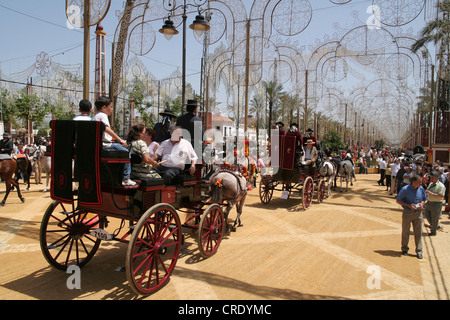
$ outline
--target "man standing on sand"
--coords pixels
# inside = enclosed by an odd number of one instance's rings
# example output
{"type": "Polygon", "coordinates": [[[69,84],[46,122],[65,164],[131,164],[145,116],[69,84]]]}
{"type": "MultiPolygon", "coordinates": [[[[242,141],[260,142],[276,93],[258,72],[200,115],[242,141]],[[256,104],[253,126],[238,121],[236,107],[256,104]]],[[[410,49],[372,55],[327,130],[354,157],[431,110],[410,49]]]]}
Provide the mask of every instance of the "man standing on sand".
{"type": "Polygon", "coordinates": [[[422,251],[422,231],[423,217],[422,212],[425,203],[428,199],[425,190],[422,186],[422,177],[414,174],[410,179],[410,184],[403,187],[398,194],[395,202],[403,207],[402,222],[402,228],[401,249],[403,255],[407,255],[409,249],[408,245],[410,232],[410,226],[412,223],[413,227],[415,241],[417,258],[422,259],[423,258],[422,251]]]}
{"type": "Polygon", "coordinates": [[[439,172],[433,171],[430,175],[430,183],[427,188],[426,193],[428,197],[428,202],[425,207],[424,213],[425,217],[430,224],[430,231],[429,236],[436,236],[436,232],[439,227],[439,220],[442,210],[442,203],[445,197],[445,187],[439,179],[439,172]]]}

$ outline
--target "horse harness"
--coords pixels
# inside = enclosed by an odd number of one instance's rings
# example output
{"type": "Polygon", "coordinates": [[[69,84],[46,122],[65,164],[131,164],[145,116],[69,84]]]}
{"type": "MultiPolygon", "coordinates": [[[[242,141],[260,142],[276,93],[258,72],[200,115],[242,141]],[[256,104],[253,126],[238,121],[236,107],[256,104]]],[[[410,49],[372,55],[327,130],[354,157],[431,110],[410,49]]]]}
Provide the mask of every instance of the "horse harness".
{"type": "Polygon", "coordinates": [[[226,172],[229,173],[236,178],[237,184],[239,187],[239,191],[235,199],[233,200],[237,201],[241,198],[247,193],[248,189],[249,188],[244,188],[241,183],[240,178],[244,178],[244,175],[243,177],[242,173],[231,170],[225,169],[221,169],[216,175],[217,175],[220,173],[226,172]]]}

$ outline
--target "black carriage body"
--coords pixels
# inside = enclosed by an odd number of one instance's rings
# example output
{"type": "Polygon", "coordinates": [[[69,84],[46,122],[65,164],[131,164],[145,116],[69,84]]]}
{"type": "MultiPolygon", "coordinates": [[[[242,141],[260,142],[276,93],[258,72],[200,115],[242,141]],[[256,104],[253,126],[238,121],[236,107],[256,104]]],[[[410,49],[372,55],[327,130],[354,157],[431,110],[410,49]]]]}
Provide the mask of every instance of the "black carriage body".
{"type": "Polygon", "coordinates": [[[52,120],[51,125],[53,132],[51,153],[52,159],[57,165],[52,167],[52,176],[57,178],[52,180],[51,196],[53,200],[69,203],[75,202],[74,195],[78,197],[78,208],[105,216],[110,216],[132,220],[137,220],[146,210],[159,203],[171,204],[176,210],[183,207],[191,207],[201,201],[201,195],[208,187],[207,183],[186,172],[176,178],[173,185],[166,186],[161,178],[137,180],[138,185],[131,187],[122,187],[122,181],[124,164],[130,162],[129,153],[124,151],[101,149],[101,138],[105,126],[101,123],[78,121],[52,120]],[[93,194],[96,201],[83,201],[82,197],[88,193],[93,194]],[[79,163],[84,155],[91,155],[87,163],[79,163]],[[72,190],[72,182],[77,182],[79,186],[77,190],[72,190]],[[73,181],[69,178],[72,174],[72,159],[74,159],[74,168],[73,181]],[[85,134],[86,128],[92,128],[91,135],[85,134]],[[61,191],[64,186],[65,190],[61,191]]]}

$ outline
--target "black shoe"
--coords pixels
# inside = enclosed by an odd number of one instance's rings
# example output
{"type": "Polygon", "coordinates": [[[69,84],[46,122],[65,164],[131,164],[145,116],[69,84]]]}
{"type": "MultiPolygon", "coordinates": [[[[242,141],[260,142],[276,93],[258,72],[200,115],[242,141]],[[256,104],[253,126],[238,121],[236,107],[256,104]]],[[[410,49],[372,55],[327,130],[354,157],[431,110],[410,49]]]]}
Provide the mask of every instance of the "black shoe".
{"type": "Polygon", "coordinates": [[[408,251],[406,251],[402,250],[402,255],[408,255],[408,251]]]}
{"type": "Polygon", "coordinates": [[[417,254],[417,258],[419,259],[423,259],[423,256],[421,252],[420,252],[418,253],[417,254]]]}
{"type": "Polygon", "coordinates": [[[428,233],[428,236],[436,236],[436,233],[435,232],[432,232],[428,233]]]}

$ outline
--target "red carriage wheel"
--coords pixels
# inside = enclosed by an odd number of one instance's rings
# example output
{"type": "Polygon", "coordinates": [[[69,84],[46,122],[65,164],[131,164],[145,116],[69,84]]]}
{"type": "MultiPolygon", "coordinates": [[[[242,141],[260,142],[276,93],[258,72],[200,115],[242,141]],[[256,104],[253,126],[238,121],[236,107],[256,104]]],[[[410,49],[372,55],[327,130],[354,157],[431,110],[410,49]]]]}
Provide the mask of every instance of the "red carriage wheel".
{"type": "Polygon", "coordinates": [[[103,228],[103,220],[97,214],[93,214],[83,210],[68,211],[67,209],[72,209],[72,205],[66,205],[57,201],[53,201],[47,209],[43,217],[40,230],[40,244],[43,255],[50,264],[58,269],[66,271],[70,265],[84,266],[93,257],[99,246],[101,241],[95,237],[90,235],[91,231],[98,228],[103,228]]]}
{"type": "Polygon", "coordinates": [[[314,191],[314,184],[313,180],[309,175],[305,180],[303,184],[302,196],[303,206],[304,209],[308,209],[311,205],[313,197],[314,191]]]}
{"type": "Polygon", "coordinates": [[[225,221],[223,211],[221,206],[217,204],[212,204],[207,208],[203,214],[199,225],[198,240],[199,251],[204,258],[208,258],[216,253],[221,242],[225,228],[225,221]]]}
{"type": "Polygon", "coordinates": [[[259,187],[259,193],[260,199],[263,204],[268,204],[270,201],[273,195],[273,187],[271,179],[271,177],[267,176],[263,176],[261,179],[259,187]]]}
{"type": "Polygon", "coordinates": [[[180,219],[175,209],[170,205],[162,203],[154,206],[147,210],[141,217],[135,227],[129,242],[126,258],[126,271],[128,280],[130,285],[135,292],[139,294],[150,294],[158,290],[167,283],[178,259],[181,245],[181,240],[182,236],[180,219]]]}
{"type": "Polygon", "coordinates": [[[318,185],[317,193],[317,197],[318,203],[322,203],[325,197],[326,188],[325,187],[325,181],[324,179],[320,179],[318,185]]]}

